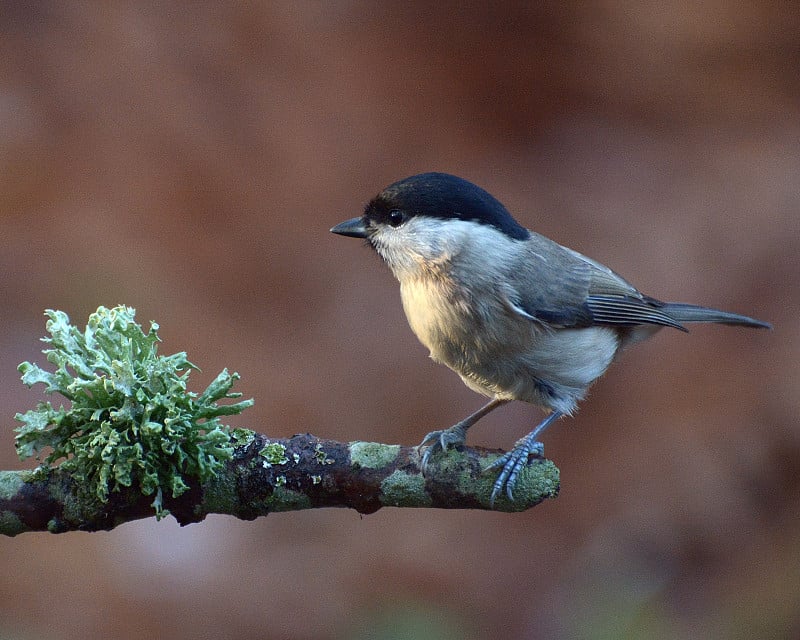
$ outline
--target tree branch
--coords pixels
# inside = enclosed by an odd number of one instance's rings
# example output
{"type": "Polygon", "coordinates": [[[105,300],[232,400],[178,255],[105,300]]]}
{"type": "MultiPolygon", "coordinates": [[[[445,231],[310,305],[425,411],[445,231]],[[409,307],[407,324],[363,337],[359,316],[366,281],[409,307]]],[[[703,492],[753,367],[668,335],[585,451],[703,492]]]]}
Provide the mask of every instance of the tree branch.
{"type": "MultiPolygon", "coordinates": [[[[190,489],[178,497],[162,496],[163,504],[181,525],[202,521],[208,513],[225,514],[248,520],[274,512],[326,507],[348,507],[366,515],[386,506],[490,509],[489,500],[495,474],[481,472],[499,453],[483,449],[461,448],[433,458],[424,476],[419,466],[420,457],[415,447],[362,442],[343,443],[306,434],[278,440],[239,429],[233,456],[213,478],[201,484],[190,484],[190,489]]],[[[0,534],[11,536],[28,531],[48,531],[53,532],[110,530],[120,524],[154,515],[153,496],[142,495],[135,487],[110,492],[108,502],[101,502],[94,493],[86,490],[66,472],[57,468],[28,471],[0,471],[0,534]]],[[[559,494],[559,470],[550,460],[534,460],[519,475],[513,502],[502,495],[495,501],[495,511],[520,512],[559,494]]]]}

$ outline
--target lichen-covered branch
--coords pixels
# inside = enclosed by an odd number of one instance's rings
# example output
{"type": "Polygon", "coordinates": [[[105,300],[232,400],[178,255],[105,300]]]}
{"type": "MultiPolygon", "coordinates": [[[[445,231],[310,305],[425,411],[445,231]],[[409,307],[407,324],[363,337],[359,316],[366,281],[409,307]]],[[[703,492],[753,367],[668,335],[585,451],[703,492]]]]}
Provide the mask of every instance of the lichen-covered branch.
{"type": "MultiPolygon", "coordinates": [[[[208,513],[226,514],[248,520],[274,512],[326,507],[347,507],[366,515],[386,506],[413,507],[490,509],[489,500],[495,475],[481,470],[499,454],[495,451],[467,448],[447,452],[432,459],[424,475],[419,466],[420,457],[415,447],[363,442],[342,443],[305,434],[285,439],[271,439],[242,429],[233,433],[234,454],[213,477],[191,486],[177,497],[162,495],[162,505],[183,525],[203,520],[208,513]]],[[[109,530],[122,523],[155,515],[152,495],[144,495],[135,484],[110,491],[105,502],[61,467],[24,471],[0,471],[0,533],[11,536],[28,531],[48,531],[52,532],[109,530]]],[[[516,486],[513,502],[502,496],[495,501],[494,511],[521,512],[559,493],[559,471],[551,461],[534,459],[522,473],[516,486]]]]}
{"type": "MultiPolygon", "coordinates": [[[[136,321],[134,309],[121,306],[110,309],[101,307],[89,317],[85,330],[72,325],[64,312],[48,310],[44,354],[56,370],[50,371],[27,361],[19,366],[24,385],[44,384],[46,393],[61,395],[69,401],[67,408],[40,401],[34,409],[17,414],[16,450],[22,459],[41,455],[42,466],[33,471],[0,471],[0,533],[11,536],[27,531],[109,530],[124,522],[155,515],[158,519],[172,514],[182,525],[203,520],[208,513],[228,514],[245,520],[273,512],[325,507],[348,507],[367,514],[386,506],[489,509],[495,473],[482,472],[498,456],[497,452],[465,448],[434,457],[423,475],[417,448],[364,442],[344,443],[303,435],[277,441],[244,429],[230,429],[219,418],[240,413],[254,403],[231,390],[239,376],[224,369],[201,395],[188,390],[187,381],[194,366],[183,351],[168,356],[158,355],[158,325],[152,322],[146,333],[136,321]]],[[[535,460],[520,474],[512,501],[503,496],[493,507],[501,511],[522,511],[559,492],[559,470],[548,460],[535,460]]]]}

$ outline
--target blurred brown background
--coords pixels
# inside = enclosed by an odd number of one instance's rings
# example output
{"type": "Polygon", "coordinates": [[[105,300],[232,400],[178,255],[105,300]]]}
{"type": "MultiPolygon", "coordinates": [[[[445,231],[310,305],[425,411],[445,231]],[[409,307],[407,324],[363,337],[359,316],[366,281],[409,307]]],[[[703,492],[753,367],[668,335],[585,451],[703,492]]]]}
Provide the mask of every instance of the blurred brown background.
{"type": "MultiPolygon", "coordinates": [[[[30,535],[0,540],[0,638],[288,638],[309,639],[596,638],[800,638],[800,325],[797,320],[800,297],[800,11],[787,3],[624,3],[606,2],[467,7],[444,3],[216,3],[3,3],[0,13],[0,214],[2,221],[0,375],[5,428],[0,433],[0,468],[21,468],[13,450],[13,416],[42,397],[19,384],[17,363],[40,358],[44,308],[64,309],[80,325],[97,306],[124,303],[162,325],[163,354],[185,349],[204,372],[192,376],[197,391],[226,366],[243,374],[240,389],[258,403],[237,422],[280,437],[307,430],[322,437],[415,443],[431,428],[447,426],[483,403],[450,372],[431,363],[405,323],[392,275],[369,250],[327,232],[391,181],[428,169],[458,173],[495,193],[526,225],[614,267],[649,294],[747,312],[775,323],[774,333],[697,326],[688,336],[670,330],[625,356],[594,389],[579,415],[547,433],[546,450],[562,469],[561,497],[522,515],[387,509],[367,517],[339,510],[284,514],[245,523],[218,516],[181,530],[173,521],[141,521],[101,534],[30,535]]],[[[541,417],[536,409],[521,404],[498,411],[472,431],[471,443],[507,448],[541,417]]]]}

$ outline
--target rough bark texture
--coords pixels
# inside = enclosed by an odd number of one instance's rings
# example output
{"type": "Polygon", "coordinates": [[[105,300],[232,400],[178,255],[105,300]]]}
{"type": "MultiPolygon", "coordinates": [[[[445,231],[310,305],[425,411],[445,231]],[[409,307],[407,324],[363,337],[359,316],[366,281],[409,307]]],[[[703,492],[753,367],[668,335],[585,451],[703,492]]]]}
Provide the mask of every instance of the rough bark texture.
{"type": "MultiPolygon", "coordinates": [[[[271,439],[254,433],[236,448],[233,457],[213,480],[193,487],[177,498],[164,495],[164,504],[181,525],[202,521],[210,513],[228,514],[247,521],[274,512],[325,507],[348,507],[366,515],[386,506],[490,509],[489,498],[496,473],[481,473],[499,452],[464,447],[433,458],[424,476],[419,466],[420,457],[415,447],[363,442],[344,443],[302,434],[286,439],[271,439]]],[[[154,515],[152,498],[131,489],[113,491],[105,504],[83,489],[65,472],[57,468],[48,470],[0,471],[0,533],[11,536],[28,531],[48,531],[52,532],[109,530],[122,523],[154,515]]],[[[494,504],[495,511],[521,512],[559,493],[559,471],[551,461],[534,459],[519,477],[513,503],[503,495],[494,504]]]]}

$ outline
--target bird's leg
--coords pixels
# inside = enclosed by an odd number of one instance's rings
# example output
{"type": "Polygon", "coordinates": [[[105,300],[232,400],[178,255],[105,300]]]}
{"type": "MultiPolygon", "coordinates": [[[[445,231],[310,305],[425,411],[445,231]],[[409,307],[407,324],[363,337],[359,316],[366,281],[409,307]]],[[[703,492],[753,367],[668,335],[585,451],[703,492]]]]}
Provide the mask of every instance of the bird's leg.
{"type": "Polygon", "coordinates": [[[494,484],[490,499],[490,505],[493,507],[496,496],[504,486],[509,500],[513,500],[513,490],[519,474],[531,455],[542,456],[544,449],[543,444],[537,441],[537,437],[556,420],[562,416],[562,412],[554,411],[537,426],[533,431],[516,442],[512,449],[500,457],[483,470],[487,471],[500,468],[500,473],[494,484]]]}
{"type": "Polygon", "coordinates": [[[447,429],[434,431],[427,434],[417,448],[429,445],[422,457],[421,466],[423,473],[427,466],[430,456],[438,450],[446,451],[449,446],[465,444],[467,430],[483,417],[509,400],[494,398],[474,413],[447,429]]]}

